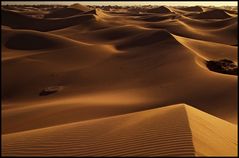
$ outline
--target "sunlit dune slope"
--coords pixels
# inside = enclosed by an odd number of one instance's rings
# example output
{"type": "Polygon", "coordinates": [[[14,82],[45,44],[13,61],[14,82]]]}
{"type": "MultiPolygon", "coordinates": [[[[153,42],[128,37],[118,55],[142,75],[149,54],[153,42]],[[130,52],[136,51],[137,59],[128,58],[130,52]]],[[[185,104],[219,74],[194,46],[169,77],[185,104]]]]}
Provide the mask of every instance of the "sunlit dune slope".
{"type": "Polygon", "coordinates": [[[202,155],[221,156],[219,155],[235,156],[237,152],[236,142],[237,138],[237,130],[236,126],[203,112],[184,104],[178,104],[161,108],[121,115],[100,119],[56,126],[40,129],[4,135],[3,136],[3,155],[34,156],[34,155],[49,156],[57,156],[61,150],[61,156],[136,156],[187,156],[202,155]],[[223,133],[219,131],[224,131],[223,133]]]}

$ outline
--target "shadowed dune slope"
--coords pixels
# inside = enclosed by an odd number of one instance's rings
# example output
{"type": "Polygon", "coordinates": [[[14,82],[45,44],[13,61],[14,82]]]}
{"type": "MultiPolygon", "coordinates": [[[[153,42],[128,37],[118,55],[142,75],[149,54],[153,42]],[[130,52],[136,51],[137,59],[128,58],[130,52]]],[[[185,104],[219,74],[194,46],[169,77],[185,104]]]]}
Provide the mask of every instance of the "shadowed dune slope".
{"type": "Polygon", "coordinates": [[[194,7],[190,7],[178,8],[181,10],[195,12],[203,12],[204,11],[202,7],[198,6],[192,6],[194,7]]]}
{"type": "Polygon", "coordinates": [[[12,11],[6,10],[1,10],[3,16],[2,21],[2,25],[8,26],[15,29],[26,29],[42,31],[48,31],[65,28],[71,26],[79,24],[86,24],[90,21],[94,21],[95,19],[95,15],[91,14],[75,15],[77,16],[63,18],[57,19],[38,19],[31,17],[26,16],[12,11]]]}
{"type": "Polygon", "coordinates": [[[210,21],[206,20],[192,19],[185,16],[179,20],[182,21],[189,25],[190,26],[194,28],[205,29],[211,30],[212,29],[218,29],[226,27],[231,25],[235,23],[237,23],[237,17],[233,17],[225,19],[220,19],[215,21],[213,20],[214,21],[208,20],[210,21]]]}
{"type": "Polygon", "coordinates": [[[16,28],[20,27],[25,24],[26,26],[26,24],[31,25],[33,22],[33,18],[20,14],[16,12],[4,9],[1,9],[2,21],[2,25],[6,25],[7,26],[16,28]]]}
{"type": "Polygon", "coordinates": [[[116,48],[121,49],[128,49],[132,47],[141,47],[154,44],[157,43],[168,40],[169,41],[174,41],[176,44],[177,42],[173,36],[166,30],[162,29],[163,30],[150,30],[144,31],[144,32],[134,36],[128,38],[121,42],[121,40],[117,45],[116,43],[116,48]]]}
{"type": "Polygon", "coordinates": [[[84,5],[82,5],[78,3],[75,3],[71,5],[70,4],[69,8],[73,8],[84,12],[89,11],[90,11],[90,8],[84,5]]]}
{"type": "Polygon", "coordinates": [[[61,150],[61,155],[68,156],[141,156],[183,156],[208,155],[221,156],[219,155],[235,156],[237,153],[236,140],[237,142],[237,130],[236,126],[203,112],[184,104],[179,104],[161,108],[121,115],[100,119],[56,126],[40,129],[4,135],[3,136],[3,156],[12,156],[16,155],[20,156],[32,156],[36,155],[47,156],[57,156],[61,150]],[[210,136],[210,140],[201,134],[205,133],[210,136]],[[223,135],[219,130],[228,130],[223,135]],[[213,149],[208,153],[208,148],[213,149]],[[25,142],[26,138],[29,141],[25,142]]]}
{"type": "Polygon", "coordinates": [[[200,19],[224,19],[231,18],[231,16],[223,10],[217,9],[214,10],[206,11],[202,13],[198,14],[194,16],[193,17],[193,18],[200,19]]]}
{"type": "Polygon", "coordinates": [[[178,18],[179,16],[180,15],[172,14],[167,14],[163,15],[150,15],[140,16],[136,19],[141,20],[142,20],[146,22],[157,22],[165,20],[174,19],[178,18]]]}
{"type": "Polygon", "coordinates": [[[32,50],[47,49],[51,49],[61,47],[65,45],[65,43],[64,42],[60,42],[56,37],[54,39],[54,36],[49,36],[46,34],[39,33],[34,31],[17,31],[9,30],[7,31],[3,31],[3,34],[7,34],[6,35],[2,44],[7,48],[9,49],[24,50],[32,50]]]}
{"type": "Polygon", "coordinates": [[[156,13],[163,14],[172,13],[172,12],[168,7],[164,6],[159,6],[161,7],[151,8],[153,9],[148,9],[147,12],[152,13],[156,13]]]}
{"type": "Polygon", "coordinates": [[[63,18],[76,15],[84,12],[82,11],[77,9],[71,8],[61,8],[63,9],[56,10],[50,13],[51,14],[47,14],[43,17],[46,18],[63,18]]]}
{"type": "Polygon", "coordinates": [[[76,15],[79,14],[87,12],[89,12],[91,9],[85,6],[78,4],[74,4],[66,8],[63,8],[55,10],[44,16],[46,18],[63,18],[76,15]]]}

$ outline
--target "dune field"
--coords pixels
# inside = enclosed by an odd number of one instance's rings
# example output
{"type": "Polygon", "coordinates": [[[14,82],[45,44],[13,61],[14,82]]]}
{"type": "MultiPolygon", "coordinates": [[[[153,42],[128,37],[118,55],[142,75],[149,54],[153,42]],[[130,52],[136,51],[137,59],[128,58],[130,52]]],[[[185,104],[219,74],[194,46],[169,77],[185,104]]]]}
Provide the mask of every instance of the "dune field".
{"type": "Polygon", "coordinates": [[[238,156],[237,118],[238,100],[237,82],[238,58],[237,53],[238,41],[237,37],[238,21],[237,8],[228,9],[216,7],[197,6],[189,7],[155,6],[134,7],[100,6],[86,6],[79,3],[66,6],[41,5],[29,6],[8,5],[1,8],[2,18],[1,28],[2,32],[1,55],[2,61],[2,156],[9,156],[238,156]]]}

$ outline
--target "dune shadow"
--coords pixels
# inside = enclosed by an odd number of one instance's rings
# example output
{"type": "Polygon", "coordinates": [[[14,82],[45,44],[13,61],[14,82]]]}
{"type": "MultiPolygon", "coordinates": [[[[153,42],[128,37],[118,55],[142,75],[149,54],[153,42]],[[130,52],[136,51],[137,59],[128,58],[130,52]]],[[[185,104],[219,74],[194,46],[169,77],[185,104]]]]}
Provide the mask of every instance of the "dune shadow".
{"type": "Polygon", "coordinates": [[[19,33],[10,37],[5,44],[6,47],[10,49],[26,50],[30,50],[45,49],[50,48],[56,45],[56,42],[53,41],[43,36],[38,35],[38,34],[23,33],[19,33]]]}

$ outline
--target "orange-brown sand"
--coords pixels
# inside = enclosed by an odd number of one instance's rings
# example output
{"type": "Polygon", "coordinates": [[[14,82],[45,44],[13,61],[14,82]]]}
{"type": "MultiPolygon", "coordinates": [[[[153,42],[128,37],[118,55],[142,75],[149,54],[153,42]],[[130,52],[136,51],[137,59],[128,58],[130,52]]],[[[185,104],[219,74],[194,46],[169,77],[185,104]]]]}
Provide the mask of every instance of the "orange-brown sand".
{"type": "Polygon", "coordinates": [[[2,7],[2,146],[2,155],[7,156],[237,156],[237,75],[233,75],[210,70],[206,65],[206,61],[226,59],[237,65],[237,11],[218,8],[198,7],[173,7],[163,6],[152,8],[143,7],[135,8],[130,7],[120,8],[95,8],[75,4],[67,7],[30,9],[24,6],[2,7]]]}

